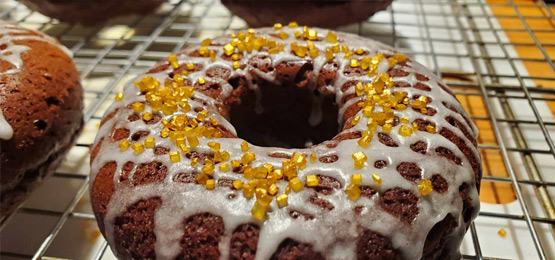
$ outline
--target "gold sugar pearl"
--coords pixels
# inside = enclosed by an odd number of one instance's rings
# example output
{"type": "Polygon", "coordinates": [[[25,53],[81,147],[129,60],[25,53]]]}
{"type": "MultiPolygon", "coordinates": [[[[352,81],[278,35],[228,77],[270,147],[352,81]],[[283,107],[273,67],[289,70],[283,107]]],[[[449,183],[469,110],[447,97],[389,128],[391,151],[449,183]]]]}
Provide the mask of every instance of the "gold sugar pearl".
{"type": "Polygon", "coordinates": [[[508,234],[507,233],[505,229],[499,229],[498,234],[499,236],[504,237],[508,234]]]}

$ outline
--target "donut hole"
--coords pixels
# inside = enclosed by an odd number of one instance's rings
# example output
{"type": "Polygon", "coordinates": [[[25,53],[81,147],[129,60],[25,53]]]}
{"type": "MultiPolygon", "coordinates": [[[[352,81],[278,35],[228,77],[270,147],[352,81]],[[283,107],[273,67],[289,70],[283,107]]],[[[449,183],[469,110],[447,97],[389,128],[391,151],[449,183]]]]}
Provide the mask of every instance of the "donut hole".
{"type": "Polygon", "coordinates": [[[298,87],[304,85],[309,78],[305,65],[297,71],[296,76],[279,85],[274,84],[261,79],[256,80],[259,90],[258,99],[255,91],[249,90],[243,91],[238,101],[230,103],[230,121],[237,131],[238,136],[255,145],[267,147],[300,148],[304,148],[330,140],[339,133],[338,112],[338,107],[334,101],[334,95],[327,94],[316,91],[310,87],[298,87]]]}

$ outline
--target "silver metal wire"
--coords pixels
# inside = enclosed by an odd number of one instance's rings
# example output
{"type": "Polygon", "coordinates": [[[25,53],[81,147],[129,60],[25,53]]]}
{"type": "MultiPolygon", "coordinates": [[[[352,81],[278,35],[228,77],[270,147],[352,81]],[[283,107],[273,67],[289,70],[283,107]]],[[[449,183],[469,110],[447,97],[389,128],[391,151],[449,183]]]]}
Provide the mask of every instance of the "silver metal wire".
{"type": "MultiPolygon", "coordinates": [[[[480,151],[500,153],[500,162],[506,170],[506,176],[493,174],[484,176],[482,180],[495,184],[511,184],[519,210],[502,213],[484,210],[479,213],[479,218],[501,219],[525,223],[538,259],[550,259],[547,250],[554,247],[555,231],[555,211],[553,206],[555,181],[546,177],[555,173],[543,170],[536,156],[543,156],[555,166],[555,144],[554,140],[555,120],[543,116],[537,103],[555,104],[555,65],[549,50],[555,49],[555,42],[542,42],[536,35],[543,33],[555,34],[555,30],[535,28],[529,21],[543,21],[555,26],[555,16],[547,3],[540,1],[436,0],[397,0],[383,15],[387,15],[386,19],[373,19],[338,29],[356,33],[388,43],[427,65],[446,80],[458,97],[479,98],[485,107],[485,114],[471,114],[472,120],[489,124],[495,141],[479,144],[480,151]],[[539,76],[522,72],[521,65],[526,62],[545,63],[549,71],[539,76]],[[442,59],[468,59],[468,70],[460,71],[444,70],[442,59]],[[514,100],[525,101],[534,116],[530,118],[520,118],[511,104],[514,100]],[[529,127],[538,129],[546,145],[539,147],[530,144],[525,133],[529,127]],[[531,38],[532,42],[515,43],[504,38],[503,33],[522,33],[531,38]],[[535,47],[540,54],[533,57],[515,55],[512,50],[517,47],[535,47]],[[501,28],[494,19],[514,19],[522,23],[522,28],[501,28]],[[446,44],[462,47],[463,52],[446,52],[436,46],[446,44]],[[515,13],[492,14],[491,8],[510,8],[515,13]],[[540,225],[549,226],[550,236],[538,235],[540,225]],[[419,35],[403,33],[407,27],[422,31],[419,35]],[[542,10],[531,15],[522,13],[526,7],[542,10]],[[537,81],[548,82],[551,87],[529,83],[537,81]],[[540,205],[542,214],[532,210],[533,204],[540,205]],[[505,71],[499,71],[498,63],[508,64],[505,71]],[[523,191],[532,188],[534,196],[527,196],[523,191]],[[441,37],[437,31],[445,32],[452,37],[441,37]],[[516,165],[522,165],[525,169],[520,175],[516,165]],[[500,51],[492,53],[490,46],[497,46],[500,51]],[[411,48],[414,43],[422,44],[422,48],[411,48]],[[438,23],[438,19],[452,22],[438,23]]],[[[122,18],[91,28],[65,24],[39,15],[13,0],[0,2],[0,19],[16,22],[45,32],[56,37],[74,53],[74,59],[85,88],[85,121],[91,124],[98,123],[105,108],[122,83],[187,45],[200,42],[204,37],[218,35],[246,27],[242,21],[225,10],[217,0],[172,0],[154,14],[122,18]],[[103,84],[98,84],[98,79],[104,79],[103,84]]],[[[85,173],[58,171],[53,177],[80,183],[71,192],[71,198],[63,208],[57,209],[23,206],[15,213],[53,218],[52,227],[33,251],[28,253],[12,252],[0,245],[0,258],[19,259],[69,259],[49,254],[49,248],[64,234],[62,230],[75,220],[94,222],[94,216],[88,211],[77,210],[79,203],[87,196],[89,176],[85,173]]],[[[469,231],[473,253],[464,253],[463,259],[503,259],[495,255],[488,255],[489,241],[480,237],[478,225],[472,224],[469,231]]],[[[90,259],[104,259],[109,245],[103,240],[91,255],[90,259]]],[[[82,137],[75,148],[87,149],[93,139],[82,137]]],[[[0,224],[0,236],[14,219],[5,217],[0,224]]],[[[499,169],[489,169],[492,173],[499,169]]]]}

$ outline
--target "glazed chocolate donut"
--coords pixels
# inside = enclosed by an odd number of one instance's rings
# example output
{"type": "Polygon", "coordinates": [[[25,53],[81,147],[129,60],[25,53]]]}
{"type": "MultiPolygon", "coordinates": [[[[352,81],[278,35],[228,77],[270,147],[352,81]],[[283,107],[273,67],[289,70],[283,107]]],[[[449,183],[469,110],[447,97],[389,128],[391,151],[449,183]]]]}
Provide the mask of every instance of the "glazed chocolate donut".
{"type": "Polygon", "coordinates": [[[64,22],[73,23],[77,23],[85,25],[94,25],[115,17],[120,16],[134,14],[147,14],[152,12],[167,0],[84,0],[18,0],[32,10],[36,11],[50,17],[64,22]]]}
{"type": "Polygon", "coordinates": [[[392,0],[290,0],[266,0],[262,1],[254,0],[222,0],[221,2],[234,14],[246,21],[249,26],[253,27],[270,26],[276,23],[286,23],[290,21],[295,21],[309,26],[330,27],[334,27],[362,21],[372,16],[377,12],[384,10],[392,3],[392,0]]]}
{"type": "Polygon", "coordinates": [[[287,28],[278,24],[271,28],[263,28],[205,40],[171,56],[125,87],[105,115],[91,154],[91,194],[93,209],[101,229],[117,256],[122,259],[445,259],[460,257],[458,249],[467,228],[479,210],[478,188],[481,177],[480,157],[476,144],[476,128],[449,88],[431,71],[380,43],[354,35],[322,29],[292,26],[287,28]]]}
{"type": "Polygon", "coordinates": [[[9,214],[26,198],[28,194],[56,169],[73,143],[82,125],[82,92],[79,75],[66,48],[60,45],[57,40],[38,32],[0,21],[0,156],[1,208],[0,215],[3,217],[9,214]]]}

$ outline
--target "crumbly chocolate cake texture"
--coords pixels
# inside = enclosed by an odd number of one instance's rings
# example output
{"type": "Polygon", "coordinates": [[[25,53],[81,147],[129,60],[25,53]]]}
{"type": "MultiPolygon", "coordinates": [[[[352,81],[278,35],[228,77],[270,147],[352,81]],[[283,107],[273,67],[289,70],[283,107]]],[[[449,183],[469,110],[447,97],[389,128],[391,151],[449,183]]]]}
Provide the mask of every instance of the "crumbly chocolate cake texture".
{"type": "Polygon", "coordinates": [[[39,12],[52,18],[58,19],[61,21],[71,23],[77,23],[89,26],[95,25],[110,19],[120,16],[134,14],[147,14],[157,10],[155,9],[167,0],[79,0],[18,0],[32,10],[39,12]]]}
{"type": "Polygon", "coordinates": [[[293,22],[204,40],[169,57],[126,86],[106,113],[91,152],[91,195],[94,212],[102,232],[120,259],[456,259],[461,257],[458,248],[468,227],[479,211],[478,189],[481,176],[481,160],[476,144],[477,129],[451,91],[439,78],[423,66],[381,43],[355,35],[325,29],[302,27],[293,22]]]}
{"type": "Polygon", "coordinates": [[[295,20],[301,24],[311,26],[328,27],[335,27],[352,23],[363,21],[378,12],[386,9],[392,2],[392,0],[366,0],[362,1],[358,0],[266,0],[262,1],[254,0],[222,0],[222,4],[224,5],[234,14],[245,20],[249,26],[253,27],[270,26],[276,23],[283,23],[295,20]]]}
{"type": "Polygon", "coordinates": [[[64,155],[72,145],[82,125],[82,91],[78,73],[73,63],[68,50],[59,44],[57,40],[39,32],[23,28],[0,20],[0,179],[1,201],[0,216],[4,217],[9,214],[21,204],[30,192],[55,170],[62,160],[64,155]]]}

